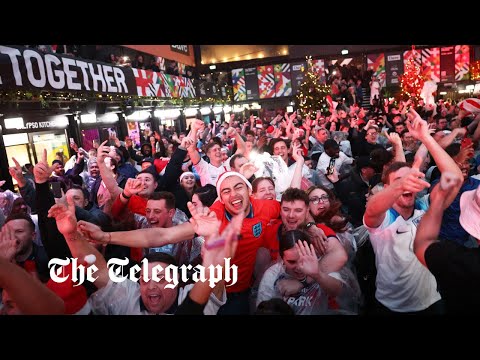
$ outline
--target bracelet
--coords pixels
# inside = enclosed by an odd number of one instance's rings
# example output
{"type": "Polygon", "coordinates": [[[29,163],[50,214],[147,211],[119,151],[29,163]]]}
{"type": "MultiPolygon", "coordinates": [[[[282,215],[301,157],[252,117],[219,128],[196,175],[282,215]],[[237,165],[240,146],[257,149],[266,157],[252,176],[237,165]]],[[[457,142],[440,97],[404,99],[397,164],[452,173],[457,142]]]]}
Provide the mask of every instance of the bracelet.
{"type": "Polygon", "coordinates": [[[128,200],[132,197],[130,196],[126,196],[123,190],[121,194],[126,200],[128,200]]]}

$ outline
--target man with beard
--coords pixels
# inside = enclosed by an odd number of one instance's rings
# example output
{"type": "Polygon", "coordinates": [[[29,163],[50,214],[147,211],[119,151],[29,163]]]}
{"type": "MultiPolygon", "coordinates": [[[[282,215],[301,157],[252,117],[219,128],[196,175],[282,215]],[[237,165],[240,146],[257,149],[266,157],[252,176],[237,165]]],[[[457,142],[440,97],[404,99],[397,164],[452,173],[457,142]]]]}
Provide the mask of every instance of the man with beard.
{"type": "Polygon", "coordinates": [[[35,225],[29,215],[20,212],[15,214],[10,215],[5,221],[4,227],[8,227],[16,242],[16,248],[13,260],[28,272],[37,277],[43,282],[49,281],[48,257],[43,247],[36,245],[33,241],[36,235],[35,230],[35,225]]]}
{"type": "MultiPolygon", "coordinates": [[[[412,168],[407,163],[395,162],[388,167],[384,173],[384,189],[373,196],[368,201],[364,217],[364,223],[369,233],[371,243],[375,253],[377,272],[375,297],[377,301],[375,312],[382,315],[405,314],[434,314],[443,313],[443,306],[434,276],[422,265],[413,252],[413,243],[416,233],[418,224],[428,208],[428,201],[427,196],[416,200],[416,194],[431,185],[423,180],[426,175],[418,170],[419,164],[423,159],[417,157],[412,168]]],[[[460,170],[453,160],[429,134],[428,125],[412,107],[408,115],[409,119],[406,123],[410,133],[425,145],[442,173],[447,172],[458,174],[460,170]]]]}

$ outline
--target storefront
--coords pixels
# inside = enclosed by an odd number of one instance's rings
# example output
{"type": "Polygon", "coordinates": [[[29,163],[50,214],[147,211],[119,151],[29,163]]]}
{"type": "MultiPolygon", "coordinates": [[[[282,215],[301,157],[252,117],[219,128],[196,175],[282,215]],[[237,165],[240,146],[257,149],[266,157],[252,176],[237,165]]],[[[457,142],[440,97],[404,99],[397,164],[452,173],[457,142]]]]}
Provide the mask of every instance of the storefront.
{"type": "Polygon", "coordinates": [[[68,160],[70,156],[68,127],[70,114],[55,115],[33,114],[22,114],[20,115],[7,115],[0,120],[1,128],[1,136],[2,140],[0,145],[2,149],[0,156],[2,164],[1,169],[1,173],[8,173],[8,167],[14,167],[15,165],[12,158],[15,158],[21,166],[29,163],[35,164],[42,159],[44,149],[47,149],[47,161],[50,165],[58,153],[63,155],[64,160],[68,160]]]}
{"type": "Polygon", "coordinates": [[[153,125],[152,118],[152,112],[149,110],[139,110],[130,115],[126,116],[126,120],[127,130],[128,136],[132,139],[134,144],[138,147],[146,141],[145,137],[151,135],[156,130],[153,125]]]}
{"type": "MultiPolygon", "coordinates": [[[[113,135],[120,137],[119,120],[119,113],[111,112],[100,115],[92,114],[86,114],[76,115],[80,122],[81,146],[87,151],[97,146],[106,140],[111,140],[113,135]]],[[[114,145],[113,140],[112,143],[108,145],[114,145]]]]}

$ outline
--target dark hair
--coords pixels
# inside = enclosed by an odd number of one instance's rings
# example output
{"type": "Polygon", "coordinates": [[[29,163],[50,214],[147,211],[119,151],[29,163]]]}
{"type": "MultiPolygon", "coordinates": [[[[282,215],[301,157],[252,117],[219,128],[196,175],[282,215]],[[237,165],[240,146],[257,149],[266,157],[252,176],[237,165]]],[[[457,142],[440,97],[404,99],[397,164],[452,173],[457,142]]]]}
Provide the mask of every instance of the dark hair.
{"type": "Polygon", "coordinates": [[[412,166],[405,162],[393,162],[393,163],[389,165],[387,169],[386,168],[382,175],[382,182],[385,184],[389,184],[389,177],[391,173],[395,172],[404,167],[410,167],[412,166]]]}
{"type": "Polygon", "coordinates": [[[178,266],[177,262],[173,256],[169,254],[162,252],[153,252],[144,256],[143,259],[146,259],[149,263],[156,262],[160,262],[165,263],[171,265],[178,266]]]}
{"type": "Polygon", "coordinates": [[[75,190],[79,190],[81,191],[83,195],[85,200],[88,200],[90,195],[87,189],[81,186],[76,184],[73,184],[69,187],[68,187],[67,191],[72,189],[75,190]]]}
{"type": "Polygon", "coordinates": [[[274,154],[274,146],[277,144],[275,143],[284,142],[286,145],[287,149],[288,149],[290,145],[290,141],[282,138],[274,138],[276,139],[272,139],[269,144],[270,149],[270,153],[273,154],[274,154]]]}
{"type": "Polygon", "coordinates": [[[148,200],[152,200],[156,201],[161,200],[165,200],[166,208],[169,209],[175,209],[175,197],[172,193],[165,191],[161,191],[159,192],[155,192],[151,194],[148,200]]]}
{"type": "Polygon", "coordinates": [[[229,161],[230,168],[234,168],[235,167],[234,164],[237,159],[240,158],[244,157],[245,156],[241,154],[237,154],[233,155],[230,159],[230,163],[229,161]]]}
{"type": "Polygon", "coordinates": [[[151,165],[143,170],[137,174],[137,178],[139,174],[149,174],[153,176],[154,181],[158,183],[158,174],[154,165],[151,165]]]}
{"type": "Polygon", "coordinates": [[[309,198],[307,194],[303,190],[296,188],[292,188],[290,187],[282,194],[281,203],[286,202],[292,202],[298,200],[304,201],[307,206],[309,205],[309,198]]]}
{"type": "Polygon", "coordinates": [[[295,313],[291,307],[283,299],[277,298],[274,298],[260,302],[254,314],[255,315],[295,315],[295,313]]]}
{"type": "Polygon", "coordinates": [[[210,207],[215,201],[217,197],[217,193],[215,185],[209,184],[205,185],[205,186],[198,188],[194,190],[194,194],[198,194],[197,195],[204,206],[210,207]]]}
{"type": "Polygon", "coordinates": [[[332,149],[338,149],[339,147],[339,145],[335,140],[331,139],[327,139],[324,144],[324,148],[325,150],[332,149]]]}
{"type": "Polygon", "coordinates": [[[270,182],[274,187],[275,189],[275,184],[272,178],[270,177],[261,177],[254,179],[254,181],[252,183],[252,192],[255,193],[257,192],[259,184],[261,181],[266,180],[270,182]]]}
{"type": "Polygon", "coordinates": [[[308,197],[314,190],[318,189],[324,191],[328,195],[330,204],[329,208],[325,213],[320,216],[314,216],[315,223],[323,223],[329,227],[336,232],[343,232],[346,230],[345,228],[348,222],[348,219],[342,215],[341,210],[342,205],[341,201],[337,199],[333,191],[323,186],[311,186],[306,192],[308,197]],[[336,216],[344,219],[339,222],[333,222],[332,219],[336,216]]]}
{"type": "Polygon", "coordinates": [[[460,153],[461,148],[461,144],[459,143],[452,143],[445,148],[445,150],[450,157],[452,157],[452,158],[460,153]]]}
{"type": "Polygon", "coordinates": [[[220,144],[216,141],[211,141],[213,142],[208,143],[205,148],[205,155],[206,153],[208,157],[208,151],[209,153],[210,149],[217,145],[219,145],[221,149],[222,148],[222,144],[220,144]]]}
{"type": "Polygon", "coordinates": [[[279,245],[279,253],[282,258],[285,251],[293,248],[297,242],[298,240],[305,241],[309,244],[311,243],[308,234],[300,230],[290,230],[283,233],[280,238],[279,245]]]}
{"type": "Polygon", "coordinates": [[[30,229],[33,233],[35,230],[35,225],[33,221],[30,216],[24,213],[11,213],[5,220],[4,224],[6,224],[10,221],[15,220],[24,220],[28,222],[29,224],[30,229]]]}
{"type": "Polygon", "coordinates": [[[256,135],[254,131],[250,130],[246,131],[247,132],[244,134],[249,135],[255,136],[256,135]]]}

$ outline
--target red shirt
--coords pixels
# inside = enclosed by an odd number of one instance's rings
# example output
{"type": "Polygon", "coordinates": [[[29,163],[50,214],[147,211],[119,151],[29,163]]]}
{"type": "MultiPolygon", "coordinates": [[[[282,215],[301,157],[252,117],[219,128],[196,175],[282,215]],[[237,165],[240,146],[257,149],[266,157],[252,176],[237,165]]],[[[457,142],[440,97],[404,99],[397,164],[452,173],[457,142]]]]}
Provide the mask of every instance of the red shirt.
{"type": "MultiPolygon", "coordinates": [[[[283,223],[282,223],[281,219],[277,219],[269,224],[265,232],[265,238],[267,239],[266,244],[267,249],[269,249],[272,260],[277,260],[279,253],[279,230],[283,223]]],[[[324,232],[327,237],[336,236],[335,231],[323,224],[317,224],[316,226],[324,231],[324,232]]]]}
{"type": "MultiPolygon", "coordinates": [[[[128,202],[127,206],[129,210],[133,213],[138,214],[144,216],[146,215],[146,207],[148,199],[141,197],[137,195],[132,195],[128,202]]],[[[120,220],[121,215],[125,208],[125,204],[122,203],[120,199],[121,193],[115,200],[112,206],[111,212],[114,220],[120,220]]],[[[130,255],[131,259],[140,262],[143,256],[143,248],[136,248],[130,247],[130,255]]]]}
{"type": "MultiPolygon", "coordinates": [[[[146,215],[146,207],[148,199],[141,197],[137,195],[132,195],[127,205],[128,209],[133,213],[138,214],[144,216],[146,215]]],[[[120,199],[121,193],[115,200],[112,206],[111,212],[114,220],[119,220],[120,216],[124,210],[125,206],[120,199]]]]}
{"type": "MultiPolygon", "coordinates": [[[[280,210],[280,203],[275,200],[259,200],[250,198],[251,204],[251,210],[249,215],[243,221],[241,232],[242,237],[239,241],[237,248],[236,253],[231,262],[232,265],[237,265],[238,269],[238,277],[237,281],[234,285],[225,287],[228,293],[232,293],[245,291],[251,286],[257,251],[260,247],[265,246],[265,229],[268,223],[273,219],[279,218],[280,210]]],[[[231,215],[226,213],[225,206],[220,201],[216,201],[209,209],[214,211],[221,222],[220,234],[229,223],[231,215]]]]}

